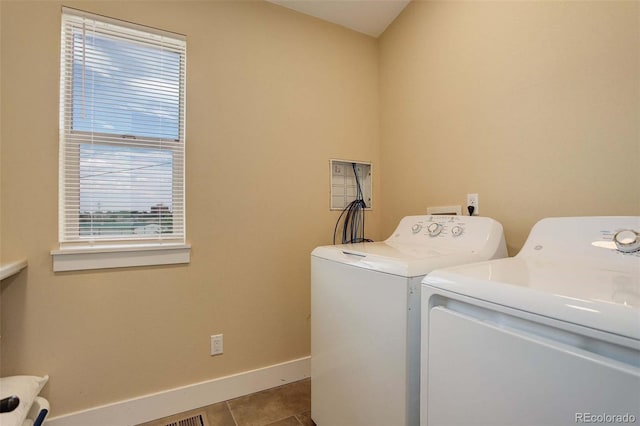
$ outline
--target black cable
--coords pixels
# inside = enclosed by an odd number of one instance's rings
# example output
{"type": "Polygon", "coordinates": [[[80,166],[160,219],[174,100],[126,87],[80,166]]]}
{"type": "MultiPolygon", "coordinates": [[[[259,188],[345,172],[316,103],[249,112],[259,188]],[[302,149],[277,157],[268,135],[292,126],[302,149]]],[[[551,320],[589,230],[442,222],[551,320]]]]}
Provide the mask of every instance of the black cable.
{"type": "Polygon", "coordinates": [[[357,233],[360,223],[360,218],[362,221],[362,232],[361,236],[360,241],[364,241],[364,209],[366,209],[366,204],[363,198],[363,193],[360,182],[359,176],[357,172],[356,164],[352,162],[352,167],[356,181],[357,185],[357,193],[356,200],[360,202],[357,205],[357,214],[354,221],[355,228],[354,232],[352,236],[352,241],[357,241],[358,237],[357,233]]]}
{"type": "Polygon", "coordinates": [[[343,216],[346,211],[346,207],[345,209],[343,209],[338,219],[334,228],[333,241],[334,246],[336,244],[335,239],[336,239],[336,235],[339,223],[343,216]]]}
{"type": "Polygon", "coordinates": [[[344,217],[342,224],[342,244],[364,242],[370,242],[371,240],[365,238],[365,219],[364,214],[367,207],[363,197],[363,193],[359,176],[357,172],[356,163],[352,163],[352,167],[356,182],[356,198],[347,205],[342,211],[338,219],[334,228],[333,243],[335,245],[337,231],[341,221],[344,217]]]}

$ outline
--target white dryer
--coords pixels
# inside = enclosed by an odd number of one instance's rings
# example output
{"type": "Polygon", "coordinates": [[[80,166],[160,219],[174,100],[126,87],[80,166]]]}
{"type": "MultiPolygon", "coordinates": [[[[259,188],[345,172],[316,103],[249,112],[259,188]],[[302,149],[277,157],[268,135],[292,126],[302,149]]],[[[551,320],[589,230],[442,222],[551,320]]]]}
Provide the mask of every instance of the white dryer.
{"type": "Polygon", "coordinates": [[[422,291],[421,426],[464,425],[511,426],[640,423],[640,252],[631,252],[640,246],[640,217],[545,218],[535,225],[521,251],[516,257],[436,270],[424,278],[422,291]]]}
{"type": "Polygon", "coordinates": [[[398,426],[419,424],[420,312],[420,291],[422,277],[435,268],[507,256],[502,226],[491,218],[460,216],[410,216],[403,219],[387,241],[318,247],[311,254],[311,415],[317,426],[398,426]]]}

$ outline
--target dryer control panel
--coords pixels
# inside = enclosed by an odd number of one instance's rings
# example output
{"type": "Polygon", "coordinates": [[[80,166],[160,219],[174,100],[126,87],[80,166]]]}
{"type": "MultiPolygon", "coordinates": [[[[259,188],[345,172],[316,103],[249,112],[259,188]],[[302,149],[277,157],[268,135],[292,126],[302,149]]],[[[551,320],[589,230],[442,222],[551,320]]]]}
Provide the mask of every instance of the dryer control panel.
{"type": "Polygon", "coordinates": [[[623,229],[618,231],[614,234],[613,239],[615,245],[618,250],[625,253],[631,253],[636,252],[640,250],[640,234],[632,229],[623,229]]]}
{"type": "Polygon", "coordinates": [[[619,217],[614,216],[610,217],[567,217],[542,219],[534,226],[522,250],[518,255],[527,256],[546,257],[556,259],[579,259],[589,261],[600,261],[615,260],[621,257],[640,258],[640,216],[633,216],[619,217]]]}

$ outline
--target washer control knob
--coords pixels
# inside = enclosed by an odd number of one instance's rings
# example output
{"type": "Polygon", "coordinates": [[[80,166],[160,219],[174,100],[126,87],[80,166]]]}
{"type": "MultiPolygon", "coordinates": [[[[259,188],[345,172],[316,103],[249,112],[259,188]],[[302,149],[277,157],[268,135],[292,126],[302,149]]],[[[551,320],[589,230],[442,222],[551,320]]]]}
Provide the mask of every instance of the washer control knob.
{"type": "Polygon", "coordinates": [[[442,225],[438,223],[432,222],[427,227],[429,234],[432,237],[439,235],[442,230],[442,225]]]}
{"type": "Polygon", "coordinates": [[[456,225],[455,227],[454,225],[451,231],[453,236],[455,237],[459,236],[464,232],[464,228],[463,228],[460,226],[456,225]]]}
{"type": "Polygon", "coordinates": [[[417,223],[412,226],[411,230],[413,234],[416,234],[422,230],[423,226],[422,224],[418,223],[417,223]]]}
{"type": "Polygon", "coordinates": [[[640,250],[640,234],[634,230],[628,229],[619,231],[614,235],[613,239],[618,250],[622,252],[628,253],[633,252],[640,250]]]}

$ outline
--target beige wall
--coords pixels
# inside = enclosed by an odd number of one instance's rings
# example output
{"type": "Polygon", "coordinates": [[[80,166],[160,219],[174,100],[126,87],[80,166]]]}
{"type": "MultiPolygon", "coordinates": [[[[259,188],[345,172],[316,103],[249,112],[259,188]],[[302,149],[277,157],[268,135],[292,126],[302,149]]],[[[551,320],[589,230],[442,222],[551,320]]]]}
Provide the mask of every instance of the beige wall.
{"type": "MultiPolygon", "coordinates": [[[[187,128],[187,237],[193,248],[191,265],[53,274],[50,250],[57,248],[57,183],[60,2],[2,2],[1,17],[2,162],[1,261],[28,257],[28,269],[2,282],[1,374],[49,374],[51,378],[45,392],[56,415],[307,356],[310,351],[309,254],[314,246],[330,243],[337,213],[329,212],[329,158],[366,159],[378,165],[378,105],[377,47],[375,39],[263,2],[66,2],[62,4],[188,35],[187,128]],[[224,356],[209,357],[209,335],[224,332],[224,356]]],[[[377,210],[367,217],[367,235],[379,239],[377,210]]]]}
{"type": "Polygon", "coordinates": [[[309,355],[309,251],[316,245],[329,243],[337,214],[328,212],[328,158],[373,160],[376,209],[367,219],[368,236],[377,239],[387,236],[403,215],[424,213],[428,205],[463,204],[467,192],[479,192],[481,213],[503,222],[512,255],[520,248],[533,222],[548,215],[640,214],[640,128],[639,6],[636,2],[413,2],[378,41],[265,2],[64,2],[69,6],[186,34],[188,38],[187,178],[188,240],[193,245],[191,265],[53,274],[49,252],[57,242],[57,177],[60,2],[1,2],[1,262],[28,256],[29,269],[1,283],[1,374],[48,374],[52,377],[45,391],[56,415],[309,355]],[[209,334],[225,333],[225,355],[209,357],[209,334]]]}
{"type": "Polygon", "coordinates": [[[444,1],[411,3],[379,40],[380,68],[383,234],[388,233],[404,214],[423,214],[427,206],[465,204],[467,193],[480,193],[480,214],[494,217],[503,223],[511,255],[520,249],[532,225],[542,217],[582,215],[639,215],[640,211],[640,21],[639,2],[444,1]]]}

